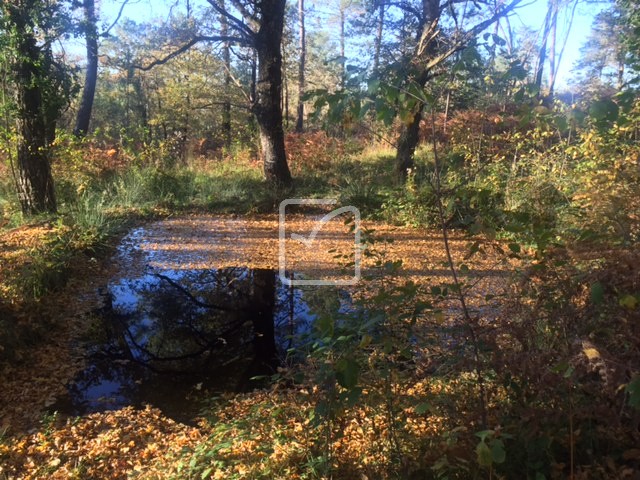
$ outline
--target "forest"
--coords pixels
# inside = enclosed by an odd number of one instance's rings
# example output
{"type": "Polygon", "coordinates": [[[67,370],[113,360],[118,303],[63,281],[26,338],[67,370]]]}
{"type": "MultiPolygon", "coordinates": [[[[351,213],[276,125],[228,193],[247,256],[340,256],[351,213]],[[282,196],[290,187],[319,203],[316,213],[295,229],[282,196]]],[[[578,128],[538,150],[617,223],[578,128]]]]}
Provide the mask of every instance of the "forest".
{"type": "Polygon", "coordinates": [[[119,0],[0,0],[0,480],[35,479],[533,479],[640,479],[640,6],[633,0],[119,0]]]}

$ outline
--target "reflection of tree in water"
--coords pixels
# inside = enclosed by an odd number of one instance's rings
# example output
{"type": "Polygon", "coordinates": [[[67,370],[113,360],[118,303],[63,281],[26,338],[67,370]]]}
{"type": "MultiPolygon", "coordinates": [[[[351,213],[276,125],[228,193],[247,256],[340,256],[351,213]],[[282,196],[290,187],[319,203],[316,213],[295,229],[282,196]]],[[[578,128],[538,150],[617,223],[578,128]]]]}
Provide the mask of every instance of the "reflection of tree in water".
{"type": "Polygon", "coordinates": [[[260,363],[274,365],[277,358],[273,324],[276,286],[275,273],[269,270],[252,270],[245,268],[232,269],[157,273],[150,276],[153,281],[143,282],[135,289],[136,305],[135,311],[128,315],[119,315],[121,328],[119,334],[124,337],[134,359],[162,371],[181,371],[206,368],[213,363],[224,364],[239,358],[248,358],[253,344],[253,353],[260,363]]]}
{"type": "Polygon", "coordinates": [[[303,351],[310,338],[304,339],[318,315],[335,314],[344,302],[344,293],[331,288],[298,289],[283,285],[273,270],[239,267],[217,270],[175,271],[153,272],[138,278],[122,280],[112,283],[106,305],[102,310],[106,336],[90,340],[93,352],[86,368],[69,387],[68,405],[61,404],[58,409],[74,415],[132,404],[139,405],[151,403],[176,419],[191,418],[197,411],[197,403],[187,399],[197,395],[194,385],[203,385],[202,389],[216,392],[251,388],[256,385],[250,378],[257,376],[270,375],[292,347],[303,351]]]}

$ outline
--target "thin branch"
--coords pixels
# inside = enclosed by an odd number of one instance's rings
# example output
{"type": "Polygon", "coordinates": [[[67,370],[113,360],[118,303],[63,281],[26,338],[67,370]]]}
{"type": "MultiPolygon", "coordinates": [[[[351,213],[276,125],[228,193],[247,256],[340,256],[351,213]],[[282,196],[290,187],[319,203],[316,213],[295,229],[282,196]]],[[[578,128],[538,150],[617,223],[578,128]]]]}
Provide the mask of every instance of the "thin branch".
{"type": "Polygon", "coordinates": [[[207,0],[213,9],[221,15],[228,19],[233,25],[235,29],[252,38],[256,33],[252,30],[240,19],[231,14],[217,4],[216,0],[207,0]]]}
{"type": "Polygon", "coordinates": [[[234,308],[211,304],[206,303],[199,300],[194,296],[185,288],[177,282],[165,275],[157,273],[153,274],[153,276],[165,281],[185,295],[189,300],[195,304],[200,307],[214,309],[224,311],[242,311],[246,309],[234,308]]]}
{"type": "MultiPolygon", "coordinates": [[[[103,32],[99,34],[99,37],[107,37],[112,29],[113,29],[120,19],[123,13],[125,7],[129,2],[131,0],[123,0],[117,15],[115,19],[109,27],[103,32]]],[[[134,3],[138,3],[140,2],[136,2],[134,3]]]]}
{"type": "Polygon", "coordinates": [[[432,107],[431,111],[432,143],[434,162],[435,186],[435,194],[443,240],[448,265],[452,275],[457,296],[461,306],[464,318],[465,325],[468,331],[471,339],[474,356],[475,367],[480,395],[480,403],[482,423],[482,427],[486,429],[488,421],[486,401],[486,389],[480,363],[480,355],[477,335],[473,327],[473,320],[470,313],[458,274],[457,268],[451,252],[448,227],[447,226],[444,207],[442,199],[442,195],[440,171],[440,162],[437,149],[435,119],[435,113],[432,107]]]}
{"type": "Polygon", "coordinates": [[[199,110],[201,110],[206,109],[215,106],[220,106],[229,105],[233,107],[238,109],[242,109],[251,110],[250,106],[233,103],[217,101],[216,101],[205,104],[191,107],[194,109],[199,110]]]}
{"type": "Polygon", "coordinates": [[[394,2],[390,2],[386,4],[390,7],[396,7],[403,11],[408,12],[412,14],[417,18],[419,18],[422,16],[421,12],[406,3],[394,2]]]}
{"type": "Polygon", "coordinates": [[[242,3],[237,0],[230,0],[236,10],[237,9],[246,21],[253,24],[252,26],[257,29],[259,26],[256,16],[251,14],[242,3]]]}
{"type": "MultiPolygon", "coordinates": [[[[224,65],[225,71],[229,78],[236,86],[238,88],[249,104],[253,104],[253,101],[250,94],[245,91],[241,82],[236,77],[227,65],[224,65]]],[[[234,51],[230,48],[230,52],[234,51]]],[[[250,111],[252,107],[248,107],[250,111]]]]}
{"type": "Polygon", "coordinates": [[[241,37],[225,36],[196,36],[180,47],[162,58],[153,60],[151,63],[145,66],[139,65],[134,65],[133,68],[144,71],[148,71],[157,66],[165,64],[172,59],[180,55],[188,50],[198,43],[203,42],[231,42],[242,45],[249,46],[250,42],[246,39],[241,37]]]}
{"type": "Polygon", "coordinates": [[[565,37],[557,60],[556,69],[556,74],[553,79],[553,83],[549,86],[552,91],[557,77],[557,71],[559,68],[561,62],[568,42],[568,38],[570,34],[573,24],[576,11],[579,1],[575,0],[568,24],[565,37]]]}

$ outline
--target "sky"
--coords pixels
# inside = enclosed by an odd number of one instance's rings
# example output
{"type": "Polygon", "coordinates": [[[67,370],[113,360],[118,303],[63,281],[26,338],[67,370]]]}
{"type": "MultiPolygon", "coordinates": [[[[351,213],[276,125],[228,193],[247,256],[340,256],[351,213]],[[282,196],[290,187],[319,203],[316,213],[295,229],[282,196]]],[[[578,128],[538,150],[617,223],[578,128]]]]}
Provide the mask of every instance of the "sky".
{"type": "MultiPolygon", "coordinates": [[[[571,30],[568,36],[565,50],[558,72],[557,89],[561,89],[567,85],[571,77],[571,69],[579,57],[581,47],[589,34],[593,17],[604,7],[591,3],[587,5],[581,3],[577,8],[571,30]]],[[[123,12],[123,17],[127,17],[137,22],[143,22],[155,19],[163,19],[168,16],[171,6],[178,4],[180,9],[184,12],[186,0],[131,0],[123,12]]],[[[516,31],[519,26],[527,26],[537,31],[543,23],[546,11],[547,0],[525,1],[526,6],[518,9],[511,19],[512,28],[516,31]]],[[[99,6],[101,20],[107,24],[115,18],[120,8],[122,0],[103,0],[99,6]]],[[[558,43],[562,42],[567,35],[567,28],[570,11],[566,11],[558,18],[558,43]]],[[[202,4],[203,0],[190,0],[192,5],[202,4]]]]}

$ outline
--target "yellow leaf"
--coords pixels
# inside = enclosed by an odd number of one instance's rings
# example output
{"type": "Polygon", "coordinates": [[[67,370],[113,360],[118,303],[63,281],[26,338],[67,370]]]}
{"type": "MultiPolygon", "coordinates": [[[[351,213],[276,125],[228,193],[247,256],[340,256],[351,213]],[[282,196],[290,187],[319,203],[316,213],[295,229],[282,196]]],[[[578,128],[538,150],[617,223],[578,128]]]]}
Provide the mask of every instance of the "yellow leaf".
{"type": "Polygon", "coordinates": [[[588,348],[583,348],[583,351],[589,360],[594,360],[600,358],[600,355],[597,349],[590,347],[588,348]]]}

